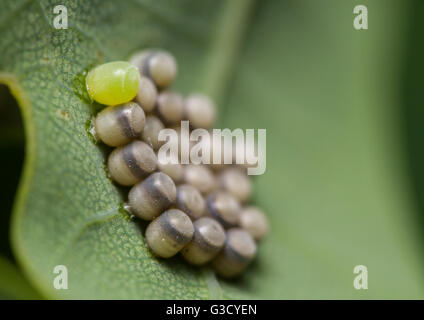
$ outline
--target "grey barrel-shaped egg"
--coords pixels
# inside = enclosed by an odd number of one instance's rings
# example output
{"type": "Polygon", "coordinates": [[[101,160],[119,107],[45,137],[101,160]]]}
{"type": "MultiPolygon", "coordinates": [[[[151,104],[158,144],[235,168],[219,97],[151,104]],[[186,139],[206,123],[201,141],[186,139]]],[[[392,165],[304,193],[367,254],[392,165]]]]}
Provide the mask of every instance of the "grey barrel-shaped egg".
{"type": "Polygon", "coordinates": [[[138,91],[136,96],[136,100],[140,105],[143,110],[147,113],[149,113],[153,111],[157,101],[157,98],[158,94],[157,89],[153,82],[147,77],[143,76],[140,77],[140,82],[138,91]]]}
{"type": "Polygon", "coordinates": [[[185,260],[194,265],[201,265],[206,263],[213,259],[223,247],[226,236],[223,227],[214,219],[207,217],[202,217],[194,222],[194,236],[190,243],[185,246],[182,250],[181,253],[185,260]]]}
{"type": "Polygon", "coordinates": [[[233,227],[238,226],[239,222],[241,208],[239,203],[233,196],[226,192],[220,191],[209,194],[206,200],[206,211],[209,216],[217,220],[223,227],[227,229],[233,227]]]}
{"type": "Polygon", "coordinates": [[[179,209],[183,211],[191,217],[194,221],[205,214],[205,210],[206,206],[205,201],[203,197],[199,191],[193,186],[188,184],[184,184],[177,187],[177,191],[176,206],[179,209]]]}
{"type": "Polygon", "coordinates": [[[156,151],[157,151],[164,142],[165,141],[159,141],[158,137],[161,130],[165,128],[165,127],[161,120],[157,117],[153,115],[150,115],[146,117],[145,123],[141,136],[143,141],[144,141],[148,144],[156,151]]]}
{"type": "Polygon", "coordinates": [[[158,160],[158,166],[159,170],[171,177],[176,184],[179,184],[183,182],[184,178],[184,166],[179,163],[167,163],[163,164],[158,160]]]}
{"type": "Polygon", "coordinates": [[[228,229],[226,236],[226,240],[223,248],[212,262],[212,265],[215,271],[221,276],[227,278],[231,278],[240,274],[249,264],[255,256],[257,248],[256,243],[248,232],[238,228],[228,229]]]}
{"type": "Polygon", "coordinates": [[[257,207],[249,206],[241,210],[240,217],[240,226],[245,230],[251,234],[254,239],[258,241],[264,237],[267,233],[269,228],[269,224],[267,219],[263,211],[257,207]]]}
{"type": "Polygon", "coordinates": [[[191,94],[185,98],[184,103],[184,108],[185,118],[190,121],[190,125],[194,128],[201,128],[210,129],[214,124],[216,117],[216,108],[214,104],[210,98],[202,94],[191,94]]]}
{"type": "Polygon", "coordinates": [[[181,94],[171,91],[164,91],[158,95],[156,110],[158,114],[165,124],[170,125],[179,125],[181,121],[182,121],[184,117],[184,113],[183,98],[181,94]]]}
{"type": "Polygon", "coordinates": [[[190,164],[185,166],[184,171],[184,180],[185,182],[194,186],[203,194],[207,194],[213,191],[216,187],[216,179],[212,171],[209,167],[205,165],[200,165],[190,164]]]}
{"type": "Polygon", "coordinates": [[[152,174],[144,180],[134,186],[130,191],[128,197],[131,210],[135,215],[144,220],[152,220],[158,216],[164,211],[174,204],[176,199],[176,186],[170,177],[160,171],[152,174]]]}
{"type": "Polygon", "coordinates": [[[141,75],[148,77],[153,81],[158,88],[162,89],[168,87],[174,80],[177,74],[178,70],[177,63],[173,55],[168,52],[164,50],[154,49],[144,50],[134,55],[129,61],[138,68],[141,75]]]}
{"type": "Polygon", "coordinates": [[[146,230],[146,242],[151,251],[158,256],[165,258],[171,257],[178,253],[181,249],[191,241],[194,233],[194,228],[191,220],[183,211],[176,209],[170,209],[163,213],[149,224],[146,230]]]}
{"type": "Polygon", "coordinates": [[[98,113],[94,122],[96,136],[105,144],[115,147],[124,145],[131,141],[140,137],[145,125],[145,114],[142,108],[136,102],[131,102],[123,104],[107,107],[98,113]]]}
{"type": "Polygon", "coordinates": [[[220,188],[228,192],[233,195],[236,199],[242,203],[246,202],[250,199],[252,191],[252,183],[245,169],[244,170],[240,168],[236,167],[231,167],[226,169],[219,173],[218,180],[218,184],[220,188]]]}
{"type": "Polygon", "coordinates": [[[108,168],[111,178],[118,183],[125,186],[132,186],[156,170],[157,166],[157,158],[152,148],[142,141],[136,140],[128,144],[117,148],[109,155],[108,162],[108,168]]]}

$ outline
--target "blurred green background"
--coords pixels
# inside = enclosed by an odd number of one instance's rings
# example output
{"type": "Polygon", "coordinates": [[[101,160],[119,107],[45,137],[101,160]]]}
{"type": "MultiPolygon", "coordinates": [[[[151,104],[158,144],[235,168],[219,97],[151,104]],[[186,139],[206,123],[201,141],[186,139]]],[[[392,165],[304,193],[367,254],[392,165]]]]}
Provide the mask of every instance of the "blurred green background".
{"type": "MultiPolygon", "coordinates": [[[[181,74],[175,86],[183,92],[200,90],[211,95],[220,105],[220,127],[267,128],[267,173],[255,179],[255,202],[266,210],[271,220],[271,234],[261,247],[259,257],[249,271],[247,278],[235,283],[222,282],[223,290],[258,293],[252,297],[277,299],[290,298],[424,298],[424,151],[422,145],[424,133],[423,89],[424,57],[424,0],[397,1],[371,0],[367,1],[305,0],[262,0],[252,2],[247,15],[240,17],[239,6],[230,6],[225,0],[214,5],[201,2],[177,1],[172,5],[191,8],[183,11],[194,26],[206,14],[207,8],[218,7],[202,25],[220,35],[209,45],[187,34],[184,42],[178,37],[170,37],[160,44],[174,53],[179,61],[181,74]],[[353,29],[353,7],[358,4],[366,4],[369,12],[369,30],[359,31],[353,29]],[[369,291],[353,290],[353,267],[360,264],[367,265],[369,272],[369,291]],[[240,22],[241,27],[231,28],[232,20],[240,22]],[[202,59],[195,57],[201,51],[202,59]]],[[[14,260],[9,241],[10,216],[24,158],[25,138],[18,107],[6,86],[0,84],[0,197],[2,205],[0,216],[0,298],[11,299],[43,297],[27,280],[14,260]]],[[[175,9],[170,5],[165,11],[171,18],[175,9]]]]}

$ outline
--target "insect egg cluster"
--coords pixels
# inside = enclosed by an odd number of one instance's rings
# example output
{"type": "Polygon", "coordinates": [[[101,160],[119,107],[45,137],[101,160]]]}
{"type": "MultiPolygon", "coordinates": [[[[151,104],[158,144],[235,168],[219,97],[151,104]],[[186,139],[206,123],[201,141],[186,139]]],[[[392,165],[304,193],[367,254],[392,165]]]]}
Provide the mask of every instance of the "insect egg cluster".
{"type": "Polygon", "coordinates": [[[158,139],[159,132],[165,128],[171,128],[179,132],[181,120],[189,120],[190,130],[201,128],[209,130],[213,127],[216,116],[215,104],[206,96],[196,93],[185,96],[171,89],[170,86],[176,77],[178,69],[175,58],[167,51],[156,49],[149,49],[136,54],[128,61],[111,62],[96,67],[88,73],[86,80],[87,90],[91,98],[106,107],[97,114],[93,121],[94,132],[97,139],[114,149],[107,158],[108,174],[117,184],[131,187],[128,196],[128,207],[132,214],[149,222],[145,235],[145,240],[150,250],[159,257],[168,258],[180,253],[187,262],[194,265],[203,265],[209,263],[220,276],[229,278],[240,274],[254,258],[257,250],[257,244],[267,233],[268,223],[264,213],[259,208],[248,205],[252,192],[252,184],[245,167],[240,165],[174,164],[163,164],[158,161],[158,151],[164,142],[158,139]]]}

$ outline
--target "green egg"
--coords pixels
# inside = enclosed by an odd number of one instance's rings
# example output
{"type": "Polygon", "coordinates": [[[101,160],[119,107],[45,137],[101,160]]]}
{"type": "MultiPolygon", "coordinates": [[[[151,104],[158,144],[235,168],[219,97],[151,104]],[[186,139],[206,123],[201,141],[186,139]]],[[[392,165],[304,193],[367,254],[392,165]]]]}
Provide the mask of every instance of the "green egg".
{"type": "Polygon", "coordinates": [[[122,61],[116,61],[99,65],[89,72],[86,78],[86,82],[87,90],[91,98],[99,103],[107,105],[113,105],[125,103],[131,101],[136,95],[139,88],[140,76],[138,69],[128,62],[122,61]]]}

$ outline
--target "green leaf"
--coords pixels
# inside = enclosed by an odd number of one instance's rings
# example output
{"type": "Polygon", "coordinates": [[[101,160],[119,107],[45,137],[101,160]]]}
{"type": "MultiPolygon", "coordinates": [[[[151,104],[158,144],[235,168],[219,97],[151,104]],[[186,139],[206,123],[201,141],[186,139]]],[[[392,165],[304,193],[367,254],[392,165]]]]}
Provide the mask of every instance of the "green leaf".
{"type": "Polygon", "coordinates": [[[402,38],[405,33],[407,2],[385,1],[364,1],[370,12],[369,31],[355,31],[352,26],[354,1],[255,1],[242,0],[220,1],[156,1],[152,0],[102,1],[62,1],[68,9],[69,30],[57,30],[52,27],[54,1],[7,1],[0,3],[0,71],[0,81],[7,84],[21,106],[27,142],[25,166],[13,214],[13,247],[19,261],[31,280],[49,298],[187,298],[424,298],[422,247],[414,218],[415,208],[409,193],[400,137],[402,133],[397,120],[398,102],[396,94],[402,54],[402,38]],[[200,90],[212,95],[220,105],[220,124],[224,126],[267,129],[267,173],[255,179],[255,201],[268,212],[272,227],[269,237],[260,245],[259,256],[245,275],[237,281],[221,281],[207,268],[198,269],[187,266],[180,258],[161,260],[151,256],[142,239],[145,225],[131,220],[122,208],[126,196],[106,178],[104,150],[90,140],[86,129],[95,108],[88,101],[84,85],[84,72],[101,62],[126,59],[134,50],[152,46],[165,48],[175,53],[181,70],[175,87],[186,93],[200,90]],[[358,291],[353,288],[353,267],[360,264],[367,265],[369,272],[369,290],[358,291]],[[64,264],[68,268],[69,290],[55,290],[53,267],[64,264]]]}

